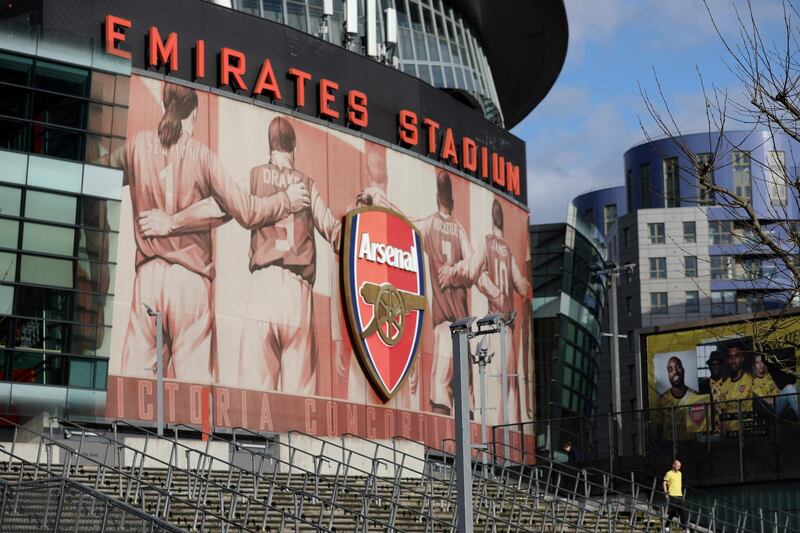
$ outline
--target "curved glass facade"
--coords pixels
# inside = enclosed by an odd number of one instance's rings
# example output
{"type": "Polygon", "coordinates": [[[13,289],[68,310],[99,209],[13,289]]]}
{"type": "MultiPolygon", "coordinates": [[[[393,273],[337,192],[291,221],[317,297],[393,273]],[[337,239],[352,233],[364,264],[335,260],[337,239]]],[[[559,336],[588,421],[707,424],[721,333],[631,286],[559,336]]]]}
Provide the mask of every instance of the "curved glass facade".
{"type": "Polygon", "coordinates": [[[597,392],[596,385],[597,361],[600,345],[604,291],[598,277],[592,275],[593,265],[601,265],[605,257],[605,245],[598,229],[578,213],[574,206],[570,204],[567,223],[533,226],[531,231],[534,271],[534,337],[537,368],[536,369],[540,418],[558,418],[593,414],[596,403],[597,392]]]}
{"type": "MultiPolygon", "coordinates": [[[[498,98],[486,56],[474,33],[463,18],[442,0],[374,0],[378,15],[374,31],[377,36],[378,54],[377,58],[452,94],[461,101],[479,110],[490,120],[502,126],[503,120],[498,98]],[[386,45],[386,24],[385,13],[388,8],[396,9],[398,27],[397,46],[393,48],[386,45]]],[[[359,0],[359,33],[350,40],[345,33],[345,0],[333,0],[334,14],[325,20],[323,13],[323,0],[215,0],[214,3],[229,6],[235,9],[285,24],[356,52],[366,55],[366,40],[367,32],[365,0],[359,0]]]]}

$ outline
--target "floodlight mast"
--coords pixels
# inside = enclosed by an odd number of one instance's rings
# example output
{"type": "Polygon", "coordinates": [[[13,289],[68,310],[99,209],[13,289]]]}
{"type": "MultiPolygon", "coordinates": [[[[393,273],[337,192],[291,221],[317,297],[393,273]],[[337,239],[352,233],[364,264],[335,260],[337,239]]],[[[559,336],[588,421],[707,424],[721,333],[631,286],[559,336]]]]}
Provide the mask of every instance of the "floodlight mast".
{"type": "Polygon", "coordinates": [[[453,351],[454,394],[455,435],[456,453],[455,460],[457,487],[457,505],[456,509],[457,529],[458,533],[473,533],[472,492],[471,447],[469,424],[469,408],[468,389],[470,365],[468,358],[468,339],[473,336],[472,327],[475,317],[469,317],[456,320],[450,326],[453,351]]]}

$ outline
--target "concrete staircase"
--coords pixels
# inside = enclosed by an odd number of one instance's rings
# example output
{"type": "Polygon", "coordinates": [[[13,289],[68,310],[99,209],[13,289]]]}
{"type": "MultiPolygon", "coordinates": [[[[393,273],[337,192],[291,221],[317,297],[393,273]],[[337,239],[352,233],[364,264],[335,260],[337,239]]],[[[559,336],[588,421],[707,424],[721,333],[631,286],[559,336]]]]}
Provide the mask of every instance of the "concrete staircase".
{"type": "MultiPolygon", "coordinates": [[[[61,519],[65,531],[101,531],[102,506],[92,506],[90,498],[76,490],[72,483],[94,488],[105,494],[154,516],[166,517],[171,524],[185,530],[224,531],[386,531],[389,523],[393,531],[426,532],[451,531],[454,495],[447,480],[406,479],[400,492],[391,479],[356,476],[348,478],[346,490],[334,477],[325,476],[312,480],[307,476],[273,472],[268,483],[254,476],[238,476],[232,480],[226,471],[209,472],[207,484],[200,484],[190,476],[176,475],[163,468],[123,468],[143,481],[139,487],[128,483],[124,476],[111,475],[94,464],[74,467],[51,466],[52,475],[66,474],[70,482],[61,519]],[[214,511],[228,522],[197,514],[196,506],[190,502],[214,511]],[[162,487],[174,496],[168,504],[166,498],[151,487],[162,487]],[[255,508],[244,496],[265,502],[265,508],[255,508]],[[82,525],[73,530],[77,518],[82,525]]],[[[630,516],[625,512],[614,512],[613,504],[603,513],[596,501],[571,502],[566,498],[530,494],[476,478],[473,487],[476,503],[475,531],[591,531],[595,532],[660,530],[660,522],[652,521],[637,528],[630,527],[630,516]]],[[[49,509],[55,517],[53,503],[58,501],[62,483],[57,478],[34,493],[30,491],[11,506],[15,512],[4,515],[3,530],[28,531],[51,530],[52,522],[41,511],[49,509]]],[[[20,465],[0,464],[0,476],[11,481],[20,481],[20,465]]],[[[35,470],[22,467],[22,481],[33,481],[35,470]]],[[[14,500],[14,484],[9,484],[7,504],[14,500]]],[[[125,531],[138,530],[129,519],[125,531]]],[[[112,521],[106,530],[116,531],[112,521]]]]}

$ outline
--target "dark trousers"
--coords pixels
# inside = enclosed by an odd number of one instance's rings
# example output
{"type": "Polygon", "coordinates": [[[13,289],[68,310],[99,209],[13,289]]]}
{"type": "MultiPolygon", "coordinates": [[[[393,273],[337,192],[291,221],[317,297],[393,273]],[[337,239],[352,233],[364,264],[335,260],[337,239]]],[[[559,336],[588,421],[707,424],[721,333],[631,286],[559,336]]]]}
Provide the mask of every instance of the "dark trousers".
{"type": "Polygon", "coordinates": [[[670,497],[667,512],[667,520],[670,521],[675,517],[679,518],[681,526],[685,528],[688,522],[687,517],[687,513],[684,504],[683,498],[679,497],[670,497]]]}

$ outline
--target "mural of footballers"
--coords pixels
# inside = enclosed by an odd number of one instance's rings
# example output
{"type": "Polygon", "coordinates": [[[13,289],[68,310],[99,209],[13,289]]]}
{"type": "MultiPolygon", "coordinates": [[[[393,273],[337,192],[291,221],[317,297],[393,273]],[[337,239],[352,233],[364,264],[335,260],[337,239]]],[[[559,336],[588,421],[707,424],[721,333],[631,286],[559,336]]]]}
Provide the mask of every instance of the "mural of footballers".
{"type": "MultiPolygon", "coordinates": [[[[479,244],[472,255],[453,265],[441,268],[438,274],[439,282],[443,288],[476,283],[482,274],[486,273],[492,286],[497,289],[487,294],[489,314],[500,313],[507,317],[514,311],[513,291],[527,298],[531,295],[532,290],[528,281],[521,272],[504,237],[504,215],[502,206],[497,199],[493,199],[491,211],[492,223],[492,233],[486,236],[479,244]]],[[[514,334],[516,324],[506,329],[507,337],[506,347],[507,352],[509,404],[508,409],[509,422],[520,421],[520,392],[518,388],[517,369],[520,356],[514,334]]],[[[491,366],[499,365],[500,359],[499,353],[500,343],[494,335],[489,337],[489,351],[496,353],[491,366]]],[[[486,413],[487,422],[493,425],[501,423],[503,419],[501,409],[494,409],[486,413]]],[[[496,369],[494,374],[500,374],[496,369]]]]}
{"type": "Polygon", "coordinates": [[[163,313],[165,368],[166,377],[198,383],[210,383],[212,375],[212,334],[214,323],[212,295],[213,266],[211,229],[228,220],[230,214],[246,229],[279,221],[306,204],[307,193],[299,186],[279,196],[260,198],[249,195],[235,184],[212,151],[193,136],[198,113],[198,97],[193,89],[165,83],[162,90],[163,113],[157,129],[142,131],[130,137],[124,146],[112,155],[115,164],[123,169],[125,185],[130,187],[136,249],[136,270],[130,316],[123,346],[121,370],[124,375],[153,377],[156,352],[156,335],[155,320],[147,314],[145,304],[163,313]]]}
{"type": "Polygon", "coordinates": [[[339,253],[341,223],[330,211],[317,190],[314,180],[294,168],[294,154],[297,141],[295,131],[289,119],[277,116],[269,124],[268,136],[270,151],[268,163],[252,168],[250,175],[251,193],[259,197],[277,199],[285,197],[288,189],[294,185],[300,185],[305,199],[301,210],[286,213],[279,219],[252,229],[250,245],[250,287],[239,359],[239,386],[291,392],[302,395],[314,395],[316,390],[317,355],[312,292],[316,274],[315,228],[339,253]]]}
{"type": "Polygon", "coordinates": [[[706,431],[706,405],[697,405],[709,402],[709,396],[700,394],[686,385],[684,364],[680,357],[674,355],[668,358],[666,369],[670,387],[658,397],[657,404],[661,421],[663,437],[668,440],[675,438],[679,440],[684,440],[691,437],[698,432],[706,431]],[[673,432],[673,419],[675,428],[673,432]]]}

